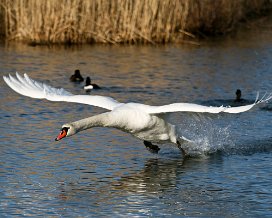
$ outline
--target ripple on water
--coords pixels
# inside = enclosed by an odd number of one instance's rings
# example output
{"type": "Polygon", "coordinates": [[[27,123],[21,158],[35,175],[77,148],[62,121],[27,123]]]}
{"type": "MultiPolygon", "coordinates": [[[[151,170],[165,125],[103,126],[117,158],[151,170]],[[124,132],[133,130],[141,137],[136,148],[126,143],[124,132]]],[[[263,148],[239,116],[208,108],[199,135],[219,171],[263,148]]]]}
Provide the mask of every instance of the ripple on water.
{"type": "MultiPolygon", "coordinates": [[[[98,128],[82,132],[59,142],[54,141],[62,124],[103,112],[103,109],[83,105],[60,102],[52,102],[24,97],[12,92],[0,79],[0,111],[1,117],[0,134],[0,204],[2,216],[34,216],[63,217],[123,216],[128,217],[160,216],[219,217],[269,217],[271,204],[271,123],[271,111],[266,106],[258,107],[247,113],[235,115],[226,114],[212,115],[172,114],[171,121],[178,124],[178,132],[197,143],[193,146],[187,145],[192,157],[184,159],[177,147],[169,145],[162,146],[159,154],[150,154],[141,142],[130,135],[114,129],[98,128]]],[[[0,48],[0,72],[26,72],[39,81],[45,81],[53,86],[62,87],[76,94],[85,94],[81,84],[73,84],[68,81],[75,68],[80,69],[84,77],[90,76],[103,88],[88,94],[111,96],[122,102],[134,101],[154,105],[168,104],[175,102],[198,102],[215,105],[229,102],[237,88],[242,88],[244,99],[254,100],[256,91],[272,91],[271,64],[271,38],[264,40],[252,40],[248,35],[241,40],[216,42],[196,48],[175,45],[150,47],[133,46],[129,47],[88,46],[65,48],[32,47],[12,45],[0,48]]],[[[262,35],[261,31],[253,37],[262,35]]]]}

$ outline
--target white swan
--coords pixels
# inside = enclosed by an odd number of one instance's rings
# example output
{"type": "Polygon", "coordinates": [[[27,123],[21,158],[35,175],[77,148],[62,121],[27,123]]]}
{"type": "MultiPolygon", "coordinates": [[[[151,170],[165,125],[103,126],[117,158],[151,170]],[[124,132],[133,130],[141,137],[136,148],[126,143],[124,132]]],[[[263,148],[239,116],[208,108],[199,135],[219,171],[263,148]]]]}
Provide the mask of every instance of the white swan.
{"type": "Polygon", "coordinates": [[[212,107],[189,103],[176,103],[160,106],[153,106],[137,103],[121,103],[109,97],[85,95],[74,95],[63,89],[57,89],[43,83],[38,82],[32,79],[25,73],[23,77],[16,73],[17,78],[10,75],[8,77],[4,76],[4,81],[15,91],[20,94],[34,98],[45,99],[52,101],[60,101],[80,103],[101,107],[110,111],[77,121],[63,125],[60,134],[57,136],[56,141],[60,140],[65,137],[71,136],[81,131],[94,127],[113,127],[132,134],[134,136],[144,141],[145,146],[151,151],[158,152],[160,148],[152,143],[173,143],[179,147],[184,154],[185,151],[181,148],[181,143],[187,140],[185,137],[177,135],[176,127],[165,120],[165,115],[172,112],[186,112],[209,113],[218,113],[222,112],[229,113],[240,113],[248,110],[260,103],[268,101],[272,98],[272,94],[265,95],[259,101],[257,96],[255,103],[243,106],[235,107],[212,107]]]}

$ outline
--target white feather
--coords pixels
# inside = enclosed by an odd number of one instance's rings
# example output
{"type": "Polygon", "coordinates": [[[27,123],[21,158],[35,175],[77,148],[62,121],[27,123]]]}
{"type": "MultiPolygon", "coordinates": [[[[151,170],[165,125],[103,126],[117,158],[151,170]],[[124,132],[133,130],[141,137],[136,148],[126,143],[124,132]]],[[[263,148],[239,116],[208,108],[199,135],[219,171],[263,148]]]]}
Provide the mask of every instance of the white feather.
{"type": "MultiPolygon", "coordinates": [[[[110,110],[122,105],[122,104],[112,98],[103,96],[91,95],[75,95],[65,90],[52,87],[43,83],[38,82],[32,79],[26,74],[22,78],[19,73],[16,73],[17,78],[12,77],[14,76],[9,75],[9,77],[3,76],[6,83],[15,91],[20,94],[30,97],[35,98],[46,99],[52,101],[61,101],[79,103],[100,107],[110,110]]],[[[226,106],[215,107],[211,106],[206,106],[190,103],[175,103],[167,105],[159,106],[152,106],[143,104],[135,103],[128,103],[133,107],[137,107],[138,109],[150,114],[158,114],[176,112],[185,112],[208,113],[218,113],[222,112],[229,113],[240,113],[249,110],[256,105],[265,102],[269,101],[272,97],[272,93],[268,94],[266,93],[259,101],[259,92],[257,95],[255,103],[243,106],[234,107],[226,106]]]]}
{"type": "Polygon", "coordinates": [[[24,74],[24,77],[21,77],[20,74],[16,73],[17,78],[13,77],[14,76],[9,75],[9,77],[3,76],[4,80],[14,91],[18,93],[32,98],[45,99],[52,101],[61,101],[79,103],[91,105],[96,106],[110,110],[121,104],[113,99],[109,97],[100,96],[82,95],[75,95],[61,88],[60,89],[52,87],[43,83],[38,82],[32,79],[26,74],[24,74]]]}

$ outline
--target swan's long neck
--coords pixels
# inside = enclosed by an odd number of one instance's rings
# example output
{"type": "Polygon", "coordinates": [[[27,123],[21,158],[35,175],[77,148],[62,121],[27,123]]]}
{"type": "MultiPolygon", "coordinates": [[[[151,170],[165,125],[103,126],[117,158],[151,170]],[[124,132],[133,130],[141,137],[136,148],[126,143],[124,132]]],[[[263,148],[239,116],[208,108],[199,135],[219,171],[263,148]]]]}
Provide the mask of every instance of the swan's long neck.
{"type": "Polygon", "coordinates": [[[94,127],[102,127],[107,126],[108,114],[109,113],[101,113],[103,114],[96,115],[91,117],[76,121],[70,124],[75,128],[76,133],[77,132],[81,131],[94,127]]]}

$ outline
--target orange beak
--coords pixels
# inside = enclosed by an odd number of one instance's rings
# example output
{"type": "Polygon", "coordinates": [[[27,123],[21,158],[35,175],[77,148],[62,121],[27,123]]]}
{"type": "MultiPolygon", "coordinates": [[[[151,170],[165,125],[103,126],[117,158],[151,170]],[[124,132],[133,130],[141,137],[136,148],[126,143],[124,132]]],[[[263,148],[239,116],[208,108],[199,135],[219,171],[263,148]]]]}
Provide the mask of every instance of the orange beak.
{"type": "Polygon", "coordinates": [[[62,129],[60,133],[56,138],[55,141],[58,141],[65,137],[66,137],[67,133],[67,130],[63,129],[62,129]]]}

